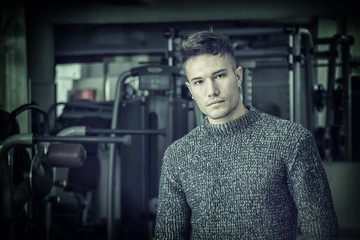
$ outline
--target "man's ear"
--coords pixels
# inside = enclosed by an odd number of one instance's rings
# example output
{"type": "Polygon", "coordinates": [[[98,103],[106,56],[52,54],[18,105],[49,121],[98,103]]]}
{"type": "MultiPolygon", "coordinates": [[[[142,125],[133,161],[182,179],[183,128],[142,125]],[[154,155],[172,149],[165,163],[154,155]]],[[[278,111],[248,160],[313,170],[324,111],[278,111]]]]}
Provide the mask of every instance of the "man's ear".
{"type": "Polygon", "coordinates": [[[191,95],[192,95],[190,83],[187,81],[186,80],[185,84],[187,87],[191,95]]]}
{"type": "Polygon", "coordinates": [[[242,68],[240,65],[235,71],[235,72],[237,79],[237,85],[240,89],[242,83],[243,77],[243,73],[242,68]]]}

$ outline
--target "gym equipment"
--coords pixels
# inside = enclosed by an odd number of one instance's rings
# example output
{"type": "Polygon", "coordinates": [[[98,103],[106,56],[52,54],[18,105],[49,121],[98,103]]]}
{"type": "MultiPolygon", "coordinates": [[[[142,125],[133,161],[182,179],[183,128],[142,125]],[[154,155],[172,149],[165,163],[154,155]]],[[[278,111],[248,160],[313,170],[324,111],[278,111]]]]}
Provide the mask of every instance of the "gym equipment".
{"type": "MultiPolygon", "coordinates": [[[[77,184],[79,191],[74,191],[79,197],[81,206],[85,205],[85,193],[90,189],[86,187],[88,183],[86,176],[72,179],[73,184],[70,183],[71,172],[78,172],[87,162],[97,147],[91,146],[77,138],[86,132],[86,135],[92,136],[100,142],[104,134],[113,137],[126,134],[131,135],[131,144],[126,146],[114,141],[109,143],[105,148],[109,148],[109,159],[99,159],[103,168],[107,165],[107,171],[102,170],[101,182],[105,177],[107,184],[106,210],[108,239],[113,239],[115,233],[114,228],[115,224],[120,224],[118,232],[122,238],[135,238],[147,239],[152,238],[155,219],[159,177],[161,165],[162,155],[168,145],[188,132],[188,113],[190,100],[183,95],[182,86],[184,81],[183,76],[178,68],[155,64],[131,69],[118,77],[114,102],[73,101],[68,103],[58,103],[65,106],[63,113],[55,122],[53,133],[57,133],[57,138],[60,139],[63,131],[67,131],[75,139],[79,141],[85,146],[88,158],[82,167],[69,169],[69,185],[77,184]],[[84,129],[76,128],[78,124],[87,125],[84,129]],[[112,128],[107,127],[110,120],[112,128]],[[120,217],[115,213],[119,211],[120,217]]],[[[91,175],[84,169],[81,174],[91,175]]],[[[96,194],[104,193],[103,187],[96,194]]],[[[65,186],[64,191],[73,191],[65,186]]],[[[54,110],[58,105],[54,105],[50,111],[54,110]]],[[[49,140],[42,136],[44,141],[49,140]]]]}
{"type": "MultiPolygon", "coordinates": [[[[217,30],[218,33],[228,35],[234,44],[235,52],[235,56],[238,62],[243,68],[243,75],[242,98],[245,105],[253,105],[259,108],[269,102],[281,109],[281,113],[280,117],[296,122],[301,123],[311,131],[315,128],[313,119],[315,111],[311,110],[313,102],[312,97],[302,98],[304,92],[311,91],[314,84],[314,79],[313,58],[312,54],[313,48],[312,36],[308,29],[299,27],[276,27],[274,28],[247,28],[226,30],[222,29],[217,30]],[[276,89],[276,93],[269,90],[269,87],[276,89]],[[265,92],[267,96],[266,100],[263,97],[265,92]],[[305,107],[310,110],[304,112],[305,107]]],[[[265,111],[268,109],[259,109],[265,111]]]]}
{"type": "MultiPolygon", "coordinates": [[[[99,141],[92,143],[83,143],[86,153],[86,161],[82,166],[65,169],[55,169],[57,178],[62,179],[66,179],[67,183],[62,189],[56,189],[58,194],[64,199],[60,204],[54,205],[53,210],[54,222],[63,229],[67,230],[70,226],[66,220],[67,216],[77,216],[74,226],[74,231],[83,230],[90,231],[95,229],[100,223],[100,214],[99,207],[96,205],[98,201],[98,194],[101,175],[101,160],[98,155],[99,141]]],[[[66,103],[57,103],[50,107],[49,112],[50,117],[58,106],[64,106],[63,110],[60,116],[53,118],[53,127],[52,132],[58,136],[71,136],[76,137],[85,133],[78,133],[77,126],[83,126],[88,136],[99,137],[105,133],[88,133],[89,129],[109,129],[110,125],[112,109],[112,104],[108,102],[97,102],[90,100],[82,100],[72,100],[66,103]]]]}
{"type": "Polygon", "coordinates": [[[326,122],[324,127],[317,128],[315,133],[316,139],[320,153],[323,159],[332,160],[344,160],[353,161],[353,128],[352,123],[353,119],[352,94],[352,81],[350,76],[351,70],[351,65],[350,46],[354,44],[354,37],[337,34],[330,38],[314,39],[314,45],[328,45],[329,50],[325,52],[314,52],[315,58],[328,60],[327,68],[328,72],[327,89],[319,83],[314,92],[315,99],[314,103],[317,110],[321,111],[326,107],[326,122]],[[341,58],[341,77],[337,79],[336,76],[337,59],[341,58]]]}
{"type": "Polygon", "coordinates": [[[158,188],[162,157],[165,150],[168,145],[188,132],[188,106],[189,100],[183,99],[178,91],[180,85],[178,81],[182,76],[178,68],[161,65],[148,65],[132,69],[119,76],[117,83],[111,129],[139,129],[129,134],[139,133],[132,137],[132,145],[122,147],[119,161],[117,156],[117,149],[114,143],[110,145],[110,157],[108,173],[108,195],[107,224],[108,240],[113,239],[115,235],[114,229],[115,225],[114,210],[116,206],[114,200],[116,191],[120,191],[120,202],[118,203],[120,211],[120,227],[120,234],[123,239],[151,239],[153,234],[152,230],[155,220],[154,210],[158,193],[158,188]],[[137,78],[139,89],[135,91],[127,91],[131,87],[128,81],[130,77],[137,78]],[[118,161],[120,170],[118,176],[115,171],[116,161],[118,161]],[[114,182],[118,186],[114,190],[114,182]]]}
{"type": "Polygon", "coordinates": [[[79,167],[83,165],[86,158],[86,152],[84,148],[81,144],[64,144],[58,143],[60,144],[52,144],[48,147],[47,158],[48,164],[54,167],[79,167]]]}
{"type": "MultiPolygon", "coordinates": [[[[84,164],[86,154],[84,149],[80,143],[116,142],[127,145],[131,143],[131,137],[127,135],[123,136],[100,137],[86,136],[87,132],[85,127],[80,127],[69,129],[64,129],[59,136],[51,136],[47,134],[49,130],[48,119],[45,111],[38,107],[31,104],[27,104],[19,107],[6,117],[4,118],[9,124],[7,129],[5,125],[5,139],[1,142],[0,149],[0,184],[1,188],[0,203],[0,213],[1,231],[5,239],[21,239],[29,233],[33,238],[42,239],[48,239],[49,235],[50,219],[48,218],[50,209],[48,204],[57,198],[50,195],[51,190],[55,184],[53,177],[53,167],[78,167],[84,164]],[[20,113],[29,109],[36,110],[44,115],[45,127],[44,135],[32,134],[17,134],[15,117],[20,113]],[[16,162],[21,160],[11,157],[15,155],[18,146],[24,147],[32,149],[34,157],[29,162],[28,176],[23,177],[19,183],[15,184],[13,177],[18,170],[13,167],[16,162]],[[27,221],[31,222],[30,230],[26,229],[27,221]],[[23,210],[26,203],[28,207],[27,213],[23,210]],[[68,136],[75,133],[77,137],[68,136]],[[72,145],[68,143],[76,143],[78,144],[72,145]],[[14,149],[13,153],[9,150],[14,149]]],[[[92,130],[92,134],[97,131],[92,130]]]]}

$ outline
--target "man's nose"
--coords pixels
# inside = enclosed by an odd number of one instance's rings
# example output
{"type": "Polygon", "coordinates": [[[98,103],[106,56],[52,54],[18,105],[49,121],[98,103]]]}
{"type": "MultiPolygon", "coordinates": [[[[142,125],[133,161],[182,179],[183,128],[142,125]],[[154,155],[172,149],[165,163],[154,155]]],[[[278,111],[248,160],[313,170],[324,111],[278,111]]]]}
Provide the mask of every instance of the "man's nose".
{"type": "Polygon", "coordinates": [[[219,90],[216,83],[214,81],[210,80],[207,83],[207,91],[208,97],[218,96],[217,95],[219,94],[219,90]]]}

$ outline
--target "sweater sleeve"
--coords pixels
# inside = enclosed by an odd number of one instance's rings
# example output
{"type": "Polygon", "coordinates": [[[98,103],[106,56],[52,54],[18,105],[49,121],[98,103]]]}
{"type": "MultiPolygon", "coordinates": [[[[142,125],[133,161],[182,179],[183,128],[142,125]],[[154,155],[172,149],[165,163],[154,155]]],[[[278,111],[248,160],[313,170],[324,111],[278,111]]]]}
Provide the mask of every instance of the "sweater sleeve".
{"type": "Polygon", "coordinates": [[[164,156],[159,188],[159,199],[156,219],[155,234],[156,239],[189,239],[190,233],[190,209],[186,200],[185,194],[176,173],[179,166],[172,166],[172,161],[174,160],[170,155],[168,150],[164,156]]]}
{"type": "Polygon", "coordinates": [[[288,180],[290,192],[291,192],[298,211],[298,219],[302,234],[303,234],[306,239],[339,239],[339,228],[330,189],[325,171],[322,164],[315,142],[310,132],[306,132],[297,144],[292,163],[289,170],[289,176],[288,180]]]}

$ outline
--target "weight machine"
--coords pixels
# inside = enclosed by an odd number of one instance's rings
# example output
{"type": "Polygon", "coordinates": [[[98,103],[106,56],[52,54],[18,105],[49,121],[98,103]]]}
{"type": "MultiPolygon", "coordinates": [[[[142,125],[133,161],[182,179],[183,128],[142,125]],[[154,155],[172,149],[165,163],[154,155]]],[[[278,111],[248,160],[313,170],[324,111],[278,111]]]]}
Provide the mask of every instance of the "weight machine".
{"type": "MultiPolygon", "coordinates": [[[[56,185],[53,172],[53,167],[80,167],[86,160],[85,150],[80,143],[90,143],[99,142],[125,144],[130,144],[132,138],[128,135],[122,136],[100,137],[89,136],[85,127],[78,127],[70,129],[65,129],[57,136],[50,136],[48,133],[49,127],[48,117],[45,111],[35,105],[27,104],[13,111],[5,121],[9,125],[3,126],[6,133],[0,147],[0,165],[1,207],[0,216],[2,236],[6,239],[49,239],[51,204],[59,199],[55,196],[51,196],[51,190],[56,185]],[[19,134],[17,124],[14,118],[20,113],[29,109],[34,109],[40,112],[44,117],[45,133],[41,135],[33,134],[19,134]],[[34,157],[31,159],[27,157],[27,152],[21,155],[19,159],[13,158],[19,150],[19,146],[31,149],[34,157]],[[14,167],[17,161],[22,161],[23,170],[14,167]],[[14,175],[25,174],[19,181],[14,181],[14,175]]],[[[98,131],[93,129],[92,134],[98,133],[98,131]]],[[[112,134],[118,134],[114,130],[112,134]]]]}
{"type": "Polygon", "coordinates": [[[157,198],[162,156],[167,146],[188,132],[188,124],[189,100],[183,99],[181,94],[178,90],[183,83],[182,77],[178,68],[161,65],[149,65],[132,69],[119,76],[117,83],[111,129],[138,129],[137,136],[132,136],[132,145],[125,147],[121,147],[119,165],[119,177],[115,173],[115,162],[118,156],[115,144],[110,145],[110,157],[108,173],[108,194],[107,225],[108,239],[113,239],[115,222],[114,213],[114,192],[120,191],[120,200],[119,205],[120,213],[120,236],[124,239],[152,239],[155,220],[157,198]],[[137,77],[138,91],[130,84],[137,77]],[[114,191],[114,182],[118,185],[114,191]]]}
{"type": "Polygon", "coordinates": [[[337,34],[330,38],[324,38],[320,39],[314,38],[308,29],[300,27],[276,27],[269,28],[218,29],[216,32],[230,37],[234,44],[235,54],[239,65],[243,66],[243,75],[242,98],[245,105],[252,105],[268,113],[302,124],[314,134],[321,155],[324,160],[353,160],[353,130],[352,122],[354,118],[353,113],[353,103],[351,69],[355,65],[351,58],[350,48],[354,43],[354,37],[337,34]],[[319,66],[316,62],[320,59],[327,59],[327,91],[323,85],[317,84],[316,74],[319,66]],[[319,113],[326,108],[325,127],[319,126],[319,113]],[[325,52],[319,52],[316,48],[320,45],[329,45],[329,50],[325,52]],[[336,80],[336,73],[337,67],[341,67],[341,77],[336,80]],[[273,92],[270,88],[276,88],[273,92]]]}
{"type": "Polygon", "coordinates": [[[339,34],[335,34],[332,38],[327,38],[315,39],[315,45],[328,45],[328,51],[319,52],[315,52],[316,59],[325,59],[328,61],[327,66],[328,70],[327,89],[321,84],[316,85],[314,104],[318,111],[326,110],[326,122],[325,127],[318,128],[316,134],[320,148],[320,152],[323,157],[332,160],[342,160],[353,161],[353,143],[353,110],[353,83],[354,79],[351,75],[352,69],[355,65],[351,58],[350,47],[354,44],[355,40],[352,36],[347,36],[339,34]],[[337,67],[341,68],[341,73],[338,79],[336,73],[337,67]]]}
{"type": "MultiPolygon", "coordinates": [[[[190,101],[185,95],[182,88],[184,80],[179,68],[162,65],[152,64],[131,69],[119,76],[115,91],[115,100],[110,103],[98,103],[86,101],[79,101],[66,103],[63,113],[56,121],[56,128],[71,131],[73,138],[78,140],[77,125],[87,123],[86,133],[94,138],[92,144],[96,143],[95,139],[101,139],[100,135],[107,134],[110,138],[125,134],[131,135],[131,144],[126,145],[114,142],[107,142],[108,152],[108,159],[99,159],[100,162],[105,162],[106,174],[100,177],[107,182],[106,197],[106,231],[108,240],[119,236],[123,239],[152,239],[155,220],[158,189],[163,152],[170,143],[186,134],[191,126],[188,125],[189,119],[190,101]],[[119,217],[114,213],[119,211],[119,217]],[[98,117],[100,120],[92,121],[98,117]],[[97,126],[102,128],[93,128],[97,126]]],[[[79,181],[77,185],[85,185],[79,181]]],[[[69,169],[73,171],[78,169],[69,169]]]]}

